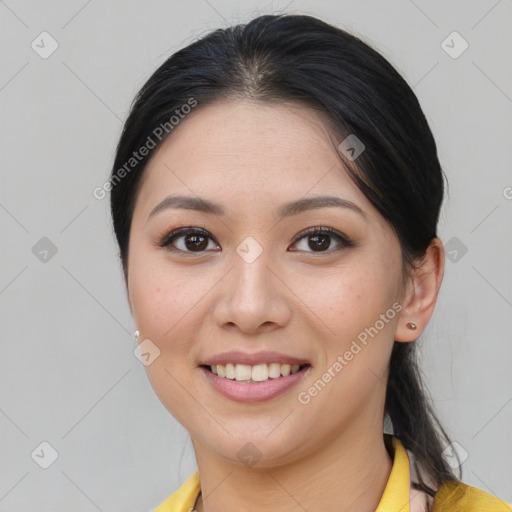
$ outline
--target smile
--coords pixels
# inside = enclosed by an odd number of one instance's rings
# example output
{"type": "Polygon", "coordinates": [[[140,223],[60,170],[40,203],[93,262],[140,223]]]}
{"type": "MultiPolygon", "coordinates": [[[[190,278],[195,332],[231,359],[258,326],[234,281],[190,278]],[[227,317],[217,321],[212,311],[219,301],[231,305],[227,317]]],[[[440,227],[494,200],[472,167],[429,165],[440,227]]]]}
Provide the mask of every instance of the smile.
{"type": "Polygon", "coordinates": [[[261,382],[282,377],[286,377],[299,371],[301,365],[295,364],[286,364],[276,363],[251,365],[245,364],[229,363],[225,365],[211,365],[210,369],[212,373],[222,378],[226,378],[232,380],[250,382],[261,382]]]}
{"type": "Polygon", "coordinates": [[[250,365],[244,364],[228,363],[224,365],[209,365],[200,367],[210,386],[217,392],[224,397],[237,402],[254,403],[270,400],[283,394],[299,382],[311,367],[309,364],[297,365],[277,363],[250,365]]]}

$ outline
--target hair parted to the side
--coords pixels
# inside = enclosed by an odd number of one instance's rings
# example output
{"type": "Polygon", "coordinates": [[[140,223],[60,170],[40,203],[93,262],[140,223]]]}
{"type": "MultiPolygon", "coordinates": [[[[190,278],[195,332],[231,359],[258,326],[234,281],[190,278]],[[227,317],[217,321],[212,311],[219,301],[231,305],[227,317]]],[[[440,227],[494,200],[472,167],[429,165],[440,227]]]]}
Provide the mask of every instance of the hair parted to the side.
{"type": "MultiPolygon", "coordinates": [[[[301,15],[265,15],[254,19],[248,23],[214,31],[172,55],[152,75],[136,96],[119,142],[111,177],[111,211],[125,279],[128,275],[129,237],[133,211],[145,166],[165,138],[158,140],[148,156],[120,180],[112,181],[116,173],[149,138],[154,138],[154,129],[169,122],[170,117],[193,99],[196,111],[215,101],[240,98],[269,103],[297,103],[313,108],[324,117],[336,147],[347,135],[354,134],[366,145],[364,151],[353,163],[339,153],[354,182],[394,229],[401,246],[405,273],[413,268],[425,253],[437,230],[437,224],[444,193],[444,176],[438,159],[435,141],[415,94],[402,77],[386,59],[359,38],[313,17],[301,15]]],[[[416,360],[416,342],[403,343],[395,342],[391,357],[385,411],[393,426],[393,431],[438,486],[448,481],[457,479],[442,455],[443,444],[450,445],[450,439],[440,424],[427,396],[416,360]]],[[[436,492],[424,482],[419,471],[420,487],[432,496],[436,492]]],[[[180,122],[187,123],[186,115],[180,122]]]]}

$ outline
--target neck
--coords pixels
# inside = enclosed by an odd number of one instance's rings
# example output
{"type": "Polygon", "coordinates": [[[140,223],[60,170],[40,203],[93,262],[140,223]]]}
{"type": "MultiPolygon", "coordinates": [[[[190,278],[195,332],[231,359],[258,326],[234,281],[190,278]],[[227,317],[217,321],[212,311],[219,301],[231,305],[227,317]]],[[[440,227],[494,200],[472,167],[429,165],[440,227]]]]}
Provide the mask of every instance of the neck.
{"type": "Polygon", "coordinates": [[[201,481],[201,495],[196,506],[197,512],[218,512],[228,510],[250,510],[254,512],[273,510],[277,512],[308,510],[335,510],[339,512],[347,512],[355,510],[359,512],[375,512],[391,472],[392,460],[387,451],[381,429],[368,435],[362,435],[361,431],[346,430],[335,439],[325,443],[322,448],[302,459],[289,464],[267,468],[248,468],[235,465],[217,456],[205,455],[203,447],[194,442],[201,481]]]}

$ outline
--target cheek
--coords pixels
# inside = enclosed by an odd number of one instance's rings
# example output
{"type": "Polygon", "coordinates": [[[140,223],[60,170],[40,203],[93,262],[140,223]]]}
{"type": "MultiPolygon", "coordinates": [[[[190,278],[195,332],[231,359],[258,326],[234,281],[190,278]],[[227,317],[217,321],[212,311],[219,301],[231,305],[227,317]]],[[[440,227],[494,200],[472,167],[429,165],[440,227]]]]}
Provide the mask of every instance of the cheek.
{"type": "Polygon", "coordinates": [[[172,336],[173,332],[177,330],[180,320],[190,312],[201,296],[205,285],[198,273],[190,272],[173,272],[171,267],[165,261],[165,257],[148,254],[140,257],[134,252],[129,275],[129,289],[134,318],[146,337],[154,336],[156,342],[160,343],[172,336]]]}
{"type": "Polygon", "coordinates": [[[189,360],[191,352],[190,348],[192,336],[187,331],[187,317],[198,300],[197,294],[202,290],[190,282],[191,276],[187,274],[172,272],[162,259],[150,254],[134,251],[131,255],[129,274],[129,290],[134,320],[144,339],[148,339],[158,347],[159,354],[153,362],[145,367],[146,374],[155,393],[166,409],[180,422],[186,422],[186,416],[182,415],[193,406],[189,396],[183,392],[184,383],[188,382],[190,368],[192,364],[189,360]]]}
{"type": "Polygon", "coordinates": [[[148,339],[157,347],[158,355],[145,369],[149,380],[156,394],[168,409],[174,414],[179,414],[182,391],[179,383],[184,381],[186,368],[191,364],[187,362],[190,357],[190,336],[183,330],[186,323],[187,315],[196,299],[190,292],[193,288],[180,281],[177,275],[171,275],[164,265],[149,254],[142,258],[134,251],[129,270],[129,289],[133,315],[136,324],[141,333],[141,341],[148,339]]]}
{"type": "Polygon", "coordinates": [[[311,311],[308,315],[312,330],[318,334],[320,359],[318,366],[302,390],[302,399],[309,402],[303,407],[313,415],[327,415],[335,424],[361,412],[376,395],[375,391],[378,387],[383,392],[389,358],[393,347],[397,313],[394,280],[396,276],[392,267],[365,265],[361,264],[358,269],[351,268],[341,272],[339,268],[329,276],[308,283],[304,281],[300,291],[311,311]]]}
{"type": "Polygon", "coordinates": [[[381,265],[367,265],[362,260],[360,264],[344,268],[329,269],[321,273],[295,280],[301,286],[297,286],[297,294],[316,316],[318,324],[324,324],[329,335],[335,338],[345,338],[349,335],[356,335],[360,331],[374,324],[395,302],[397,295],[397,288],[395,284],[398,278],[394,268],[381,265]]]}
{"type": "Polygon", "coordinates": [[[348,265],[343,268],[330,269],[315,279],[302,280],[299,294],[310,309],[307,317],[311,323],[311,329],[319,334],[319,345],[321,356],[314,376],[316,380],[329,370],[337,376],[326,388],[326,392],[320,402],[327,403],[331,400],[337,400],[344,394],[348,410],[370,394],[375,385],[379,385],[378,378],[384,378],[393,344],[398,314],[396,309],[401,307],[397,302],[397,284],[399,277],[398,264],[386,260],[377,265],[373,257],[367,259],[361,258],[358,265],[348,265]],[[345,396],[349,389],[349,396],[345,396]]]}

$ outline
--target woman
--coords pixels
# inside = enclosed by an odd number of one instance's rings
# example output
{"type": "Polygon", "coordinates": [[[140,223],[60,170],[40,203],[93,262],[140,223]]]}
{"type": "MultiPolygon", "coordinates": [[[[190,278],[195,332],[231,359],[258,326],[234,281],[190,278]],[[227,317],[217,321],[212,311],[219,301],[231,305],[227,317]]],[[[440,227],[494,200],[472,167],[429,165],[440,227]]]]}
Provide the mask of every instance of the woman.
{"type": "Polygon", "coordinates": [[[199,470],[156,511],[284,510],[387,511],[453,510],[510,511],[510,506],[491,495],[460,482],[442,453],[450,441],[426,399],[415,357],[415,344],[433,313],[444,270],[443,246],[435,231],[445,186],[434,139],[413,91],[383,57],[354,36],[309,16],[260,16],[247,24],[215,31],[171,56],[153,75],[138,94],[121,136],[111,177],[111,210],[137,337],[152,387],[165,407],[190,432],[199,470]],[[391,424],[393,434],[382,433],[385,419],[391,424]]]}

